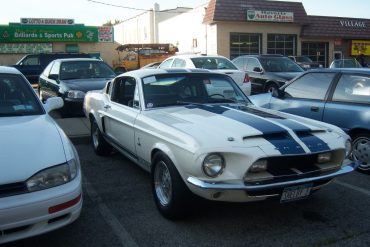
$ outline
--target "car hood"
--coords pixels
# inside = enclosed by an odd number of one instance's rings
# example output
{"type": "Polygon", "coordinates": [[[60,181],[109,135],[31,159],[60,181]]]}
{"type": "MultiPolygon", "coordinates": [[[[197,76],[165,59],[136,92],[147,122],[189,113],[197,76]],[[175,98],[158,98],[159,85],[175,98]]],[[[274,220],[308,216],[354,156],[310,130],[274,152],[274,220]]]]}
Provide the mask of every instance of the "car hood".
{"type": "MultiPolygon", "coordinates": [[[[326,151],[330,149],[326,142],[331,138],[339,138],[329,131],[324,123],[320,124],[312,120],[254,106],[234,105],[191,105],[183,107],[174,107],[149,111],[150,118],[160,122],[192,137],[202,146],[220,146],[261,147],[262,150],[272,149],[277,150],[282,154],[294,154],[312,152],[326,151]]],[[[269,151],[270,154],[277,151],[269,151]]]]}
{"type": "Polygon", "coordinates": [[[0,120],[0,177],[0,184],[6,184],[25,181],[33,175],[43,169],[66,162],[66,156],[62,140],[58,128],[49,115],[45,114],[44,115],[15,117],[1,117],[0,120]]]}
{"type": "Polygon", "coordinates": [[[113,78],[95,78],[83,79],[63,80],[62,81],[64,85],[64,87],[66,87],[70,90],[78,90],[84,92],[90,91],[93,90],[98,90],[104,88],[106,82],[112,79],[113,78]]]}
{"type": "Polygon", "coordinates": [[[281,80],[284,81],[288,81],[296,77],[297,76],[301,75],[304,72],[275,72],[277,73],[272,73],[281,80]]]}

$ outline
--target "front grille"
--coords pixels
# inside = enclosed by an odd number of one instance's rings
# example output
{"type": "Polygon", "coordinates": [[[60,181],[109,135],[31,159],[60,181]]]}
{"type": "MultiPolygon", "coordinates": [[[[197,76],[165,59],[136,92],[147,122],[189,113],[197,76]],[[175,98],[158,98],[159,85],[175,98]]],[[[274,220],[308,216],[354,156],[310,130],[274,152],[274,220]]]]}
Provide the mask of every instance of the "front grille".
{"type": "Polygon", "coordinates": [[[20,182],[18,183],[12,183],[10,184],[0,185],[0,197],[6,197],[21,194],[28,193],[27,187],[25,183],[24,182],[20,182]]]}

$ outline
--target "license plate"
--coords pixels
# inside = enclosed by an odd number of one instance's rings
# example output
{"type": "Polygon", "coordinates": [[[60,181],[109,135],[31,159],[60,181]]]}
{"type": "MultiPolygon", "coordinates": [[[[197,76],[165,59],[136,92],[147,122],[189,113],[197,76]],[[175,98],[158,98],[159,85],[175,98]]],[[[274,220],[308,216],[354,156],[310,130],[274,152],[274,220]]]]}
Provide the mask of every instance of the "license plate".
{"type": "Polygon", "coordinates": [[[303,199],[309,196],[312,186],[312,184],[304,184],[306,185],[302,185],[290,187],[285,188],[283,191],[280,202],[282,203],[291,201],[303,199]]]}

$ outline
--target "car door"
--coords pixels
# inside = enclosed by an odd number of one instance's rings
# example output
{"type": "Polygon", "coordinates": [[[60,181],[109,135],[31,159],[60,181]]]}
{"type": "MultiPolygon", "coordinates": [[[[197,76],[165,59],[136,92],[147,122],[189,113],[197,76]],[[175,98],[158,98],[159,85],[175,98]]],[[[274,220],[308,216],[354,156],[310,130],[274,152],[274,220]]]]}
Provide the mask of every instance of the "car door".
{"type": "Polygon", "coordinates": [[[340,78],[336,84],[333,92],[325,106],[323,121],[336,125],[346,131],[353,129],[370,129],[370,74],[345,73],[340,75],[340,78]]]}
{"type": "Polygon", "coordinates": [[[336,77],[336,72],[313,72],[311,73],[307,73],[293,81],[284,88],[284,96],[280,98],[278,97],[272,97],[270,103],[270,108],[272,109],[279,110],[290,113],[309,118],[322,121],[327,97],[332,82],[336,77]]]}
{"type": "Polygon", "coordinates": [[[246,71],[249,77],[251,83],[251,87],[252,93],[262,92],[264,91],[264,87],[267,79],[265,77],[263,73],[264,73],[261,65],[257,59],[253,57],[249,57],[251,58],[247,58],[245,67],[245,71],[246,71]]]}
{"type": "Polygon", "coordinates": [[[126,76],[117,78],[114,81],[110,101],[104,107],[105,114],[106,134],[116,145],[133,158],[136,158],[135,138],[134,123],[140,111],[139,101],[134,98],[135,92],[137,91],[135,78],[126,76]]]}

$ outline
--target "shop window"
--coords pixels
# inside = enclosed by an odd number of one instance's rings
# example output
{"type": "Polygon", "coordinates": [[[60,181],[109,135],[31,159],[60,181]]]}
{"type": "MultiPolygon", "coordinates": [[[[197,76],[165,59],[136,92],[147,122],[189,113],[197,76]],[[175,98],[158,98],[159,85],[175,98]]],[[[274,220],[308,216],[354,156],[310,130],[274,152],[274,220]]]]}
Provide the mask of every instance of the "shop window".
{"type": "Polygon", "coordinates": [[[241,33],[230,33],[230,59],[233,59],[237,57],[242,55],[261,54],[262,50],[262,44],[261,46],[262,41],[261,34],[241,33]]]}
{"type": "Polygon", "coordinates": [[[296,55],[297,46],[296,45],[297,39],[296,35],[280,34],[268,34],[267,37],[267,53],[270,54],[279,54],[287,56],[292,55],[296,55]]]}
{"type": "Polygon", "coordinates": [[[71,53],[77,53],[79,52],[79,48],[78,44],[66,44],[66,52],[71,53]]]}

